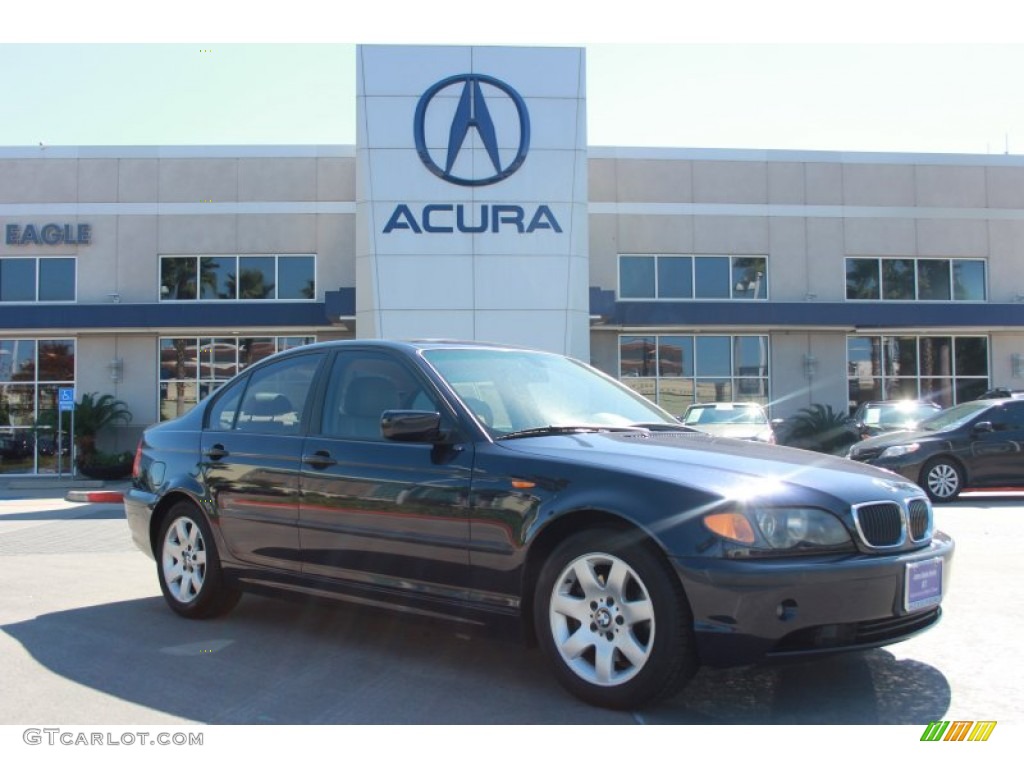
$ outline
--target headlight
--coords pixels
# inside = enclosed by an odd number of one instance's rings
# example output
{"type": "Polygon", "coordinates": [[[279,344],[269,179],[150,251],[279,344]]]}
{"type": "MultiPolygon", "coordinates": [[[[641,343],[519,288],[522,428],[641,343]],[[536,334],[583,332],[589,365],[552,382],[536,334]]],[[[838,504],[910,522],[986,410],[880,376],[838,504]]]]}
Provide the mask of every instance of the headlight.
{"type": "Polygon", "coordinates": [[[917,451],[921,445],[914,443],[910,444],[894,446],[887,448],[880,454],[879,458],[893,458],[905,455],[917,451]]]}
{"type": "Polygon", "coordinates": [[[754,514],[757,525],[764,538],[773,549],[788,549],[801,546],[819,546],[830,547],[844,543],[850,539],[848,532],[839,520],[830,514],[821,510],[796,508],[792,509],[776,509],[758,510],[754,514]]]}
{"type": "Polygon", "coordinates": [[[840,520],[830,513],[820,509],[781,507],[756,507],[740,511],[736,510],[709,514],[704,519],[704,526],[723,539],[752,549],[781,554],[793,550],[834,549],[851,543],[850,535],[840,520]]]}

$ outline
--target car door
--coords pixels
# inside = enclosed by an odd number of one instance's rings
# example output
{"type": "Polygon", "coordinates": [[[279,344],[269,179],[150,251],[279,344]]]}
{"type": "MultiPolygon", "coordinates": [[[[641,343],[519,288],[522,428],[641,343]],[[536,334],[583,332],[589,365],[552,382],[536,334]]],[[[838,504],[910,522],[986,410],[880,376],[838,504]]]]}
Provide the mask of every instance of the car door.
{"type": "Polygon", "coordinates": [[[1024,401],[1007,401],[985,413],[979,423],[989,422],[991,429],[979,430],[975,427],[972,437],[972,454],[973,466],[969,483],[989,486],[998,485],[1024,485],[1024,401]]]}
{"type": "Polygon", "coordinates": [[[301,353],[260,367],[249,376],[233,383],[212,403],[201,439],[200,466],[222,534],[231,556],[239,561],[295,571],[301,570],[298,531],[298,477],[305,430],[303,420],[312,386],[320,366],[326,357],[325,353],[301,353]]]}
{"type": "Polygon", "coordinates": [[[446,426],[454,425],[454,414],[429,382],[409,362],[380,351],[354,349],[339,352],[334,359],[323,396],[318,432],[305,440],[301,473],[299,521],[304,573],[444,598],[459,598],[468,581],[468,503],[474,451],[472,441],[447,446],[386,440],[381,433],[381,414],[388,409],[440,411],[446,426]]]}

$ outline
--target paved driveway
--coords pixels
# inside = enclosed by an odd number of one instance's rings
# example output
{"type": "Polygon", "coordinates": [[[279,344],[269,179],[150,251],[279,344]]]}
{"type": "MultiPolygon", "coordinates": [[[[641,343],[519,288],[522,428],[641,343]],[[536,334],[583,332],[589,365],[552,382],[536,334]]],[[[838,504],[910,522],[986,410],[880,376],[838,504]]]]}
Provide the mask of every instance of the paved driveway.
{"type": "Polygon", "coordinates": [[[909,726],[902,737],[914,743],[930,720],[994,720],[1000,723],[992,738],[1024,733],[1024,670],[1018,649],[1024,629],[1016,587],[1024,582],[1024,561],[1018,552],[1024,499],[974,494],[953,505],[937,507],[937,525],[957,538],[952,587],[940,627],[911,640],[885,649],[797,663],[702,671],[676,699],[638,712],[613,712],[590,708],[564,693],[549,675],[539,652],[490,633],[453,624],[346,606],[300,605],[248,595],[229,617],[209,622],[186,622],[168,610],[160,596],[152,562],[132,547],[120,504],[73,504],[54,499],[0,500],[0,651],[3,662],[2,724],[454,724],[865,725],[888,724],[909,726]]]}

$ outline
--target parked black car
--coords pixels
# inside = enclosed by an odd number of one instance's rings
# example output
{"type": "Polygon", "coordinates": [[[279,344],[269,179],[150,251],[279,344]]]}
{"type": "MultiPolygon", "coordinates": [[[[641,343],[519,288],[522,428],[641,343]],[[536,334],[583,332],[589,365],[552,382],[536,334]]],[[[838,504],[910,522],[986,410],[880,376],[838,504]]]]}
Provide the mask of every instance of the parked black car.
{"type": "Polygon", "coordinates": [[[1006,387],[994,387],[981,394],[976,400],[1011,398],[1018,399],[1024,398],[1024,390],[1013,389],[1006,387]]]}
{"type": "Polygon", "coordinates": [[[857,443],[848,451],[849,458],[892,470],[917,483],[937,502],[952,501],[965,488],[1024,486],[1024,400],[1005,399],[968,401],[943,411],[921,422],[915,430],[890,433],[857,443]]]}
{"type": "Polygon", "coordinates": [[[856,432],[859,440],[890,432],[916,428],[921,421],[935,415],[943,408],[935,403],[925,400],[883,400],[863,402],[859,405],[852,415],[853,428],[856,432]]]}
{"type": "Polygon", "coordinates": [[[931,505],[919,487],[878,469],[787,448],[716,438],[686,428],[666,412],[607,376],[560,355],[482,344],[349,341],[314,344],[277,355],[250,367],[181,418],[149,428],[142,437],[125,506],[133,539],[157,564],[157,577],[169,607],[183,616],[200,619],[230,611],[243,590],[338,598],[483,622],[512,618],[528,638],[537,638],[564,687],[592,704],[632,708],[680,690],[700,663],[724,664],[881,646],[914,635],[938,622],[954,544],[933,526],[931,505]]]}

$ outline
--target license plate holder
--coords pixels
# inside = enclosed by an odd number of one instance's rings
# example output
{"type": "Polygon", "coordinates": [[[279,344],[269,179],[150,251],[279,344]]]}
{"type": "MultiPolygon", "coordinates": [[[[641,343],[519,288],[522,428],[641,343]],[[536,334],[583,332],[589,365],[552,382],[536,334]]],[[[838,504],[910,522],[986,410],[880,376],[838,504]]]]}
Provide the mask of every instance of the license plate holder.
{"type": "Polygon", "coordinates": [[[907,612],[915,612],[940,604],[942,599],[942,574],[943,562],[941,558],[935,558],[928,560],[909,563],[905,567],[904,592],[904,607],[907,612]]]}

